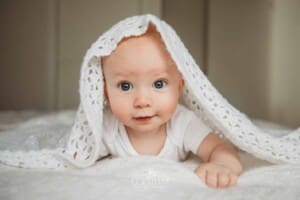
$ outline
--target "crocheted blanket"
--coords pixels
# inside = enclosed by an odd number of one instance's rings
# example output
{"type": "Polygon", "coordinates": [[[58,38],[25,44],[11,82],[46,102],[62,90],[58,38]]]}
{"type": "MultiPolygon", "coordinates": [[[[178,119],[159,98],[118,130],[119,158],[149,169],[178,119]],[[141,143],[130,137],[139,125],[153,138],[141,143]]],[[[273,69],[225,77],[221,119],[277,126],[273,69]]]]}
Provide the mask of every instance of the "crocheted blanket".
{"type": "MultiPolygon", "coordinates": [[[[60,134],[60,130],[51,127],[51,123],[45,124],[46,128],[35,126],[27,130],[20,129],[11,134],[19,141],[23,134],[28,136],[24,142],[17,145],[12,141],[4,148],[0,149],[0,162],[8,165],[26,168],[43,168],[60,169],[77,167],[80,168],[90,167],[100,158],[108,154],[104,146],[99,144],[103,137],[103,110],[105,106],[104,102],[104,79],[102,71],[102,63],[100,58],[109,55],[115,50],[119,43],[124,38],[132,36],[139,36],[143,34],[147,31],[149,24],[153,25],[160,35],[168,52],[185,81],[185,85],[181,97],[181,103],[191,110],[209,126],[215,133],[223,136],[239,148],[255,156],[274,163],[287,163],[300,164],[300,129],[290,131],[277,137],[262,130],[253,124],[251,120],[233,106],[223,97],[202,72],[190,54],[173,28],[165,22],[152,15],[142,15],[127,18],[117,23],[99,37],[91,46],[87,51],[83,59],[81,70],[79,83],[80,103],[73,126],[68,130],[68,134],[60,134]],[[41,148],[36,148],[35,136],[38,132],[38,137],[41,137],[50,131],[53,131],[57,137],[68,137],[67,141],[62,138],[63,143],[59,143],[55,148],[51,148],[53,137],[46,139],[39,144],[41,148]],[[28,147],[35,151],[27,151],[28,147]]],[[[5,141],[1,136],[0,140],[5,141]]]]}

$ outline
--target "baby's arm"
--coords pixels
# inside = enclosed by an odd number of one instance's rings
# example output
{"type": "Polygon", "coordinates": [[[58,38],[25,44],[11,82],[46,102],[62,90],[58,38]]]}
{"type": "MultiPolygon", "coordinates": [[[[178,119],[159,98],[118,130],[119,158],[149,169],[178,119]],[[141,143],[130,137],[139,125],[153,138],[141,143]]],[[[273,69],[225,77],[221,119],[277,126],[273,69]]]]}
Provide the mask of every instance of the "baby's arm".
{"type": "Polygon", "coordinates": [[[214,134],[210,133],[202,142],[198,149],[197,154],[205,163],[199,165],[195,170],[195,172],[208,186],[213,187],[217,187],[221,188],[228,187],[235,185],[238,177],[242,171],[242,166],[239,158],[237,152],[233,146],[227,143],[219,138],[214,134]]]}

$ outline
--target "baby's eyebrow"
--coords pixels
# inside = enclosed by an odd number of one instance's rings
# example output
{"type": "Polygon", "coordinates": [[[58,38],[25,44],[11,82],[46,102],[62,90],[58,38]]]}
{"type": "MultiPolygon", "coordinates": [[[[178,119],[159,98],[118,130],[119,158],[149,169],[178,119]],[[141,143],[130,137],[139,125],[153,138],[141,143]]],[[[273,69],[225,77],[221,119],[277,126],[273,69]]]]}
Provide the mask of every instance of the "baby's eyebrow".
{"type": "Polygon", "coordinates": [[[122,77],[131,75],[133,72],[128,72],[120,71],[116,71],[118,72],[113,72],[113,75],[116,76],[121,76],[122,77]]]}
{"type": "Polygon", "coordinates": [[[118,69],[120,70],[113,70],[112,73],[117,76],[127,76],[135,73],[135,71],[131,70],[122,70],[118,69]]]}
{"type": "Polygon", "coordinates": [[[159,72],[161,73],[158,73],[152,74],[156,77],[167,77],[171,74],[167,72],[159,72]]]}
{"type": "MultiPolygon", "coordinates": [[[[162,68],[164,69],[159,69],[155,68],[157,69],[152,69],[147,72],[147,74],[153,76],[157,77],[161,76],[162,77],[166,77],[173,73],[173,69],[167,68],[168,69],[162,68]]],[[[136,71],[126,70],[127,71],[122,70],[118,70],[114,71],[114,69],[112,72],[113,76],[118,77],[122,77],[122,78],[126,77],[124,78],[131,76],[135,76],[137,72],[136,71]]]]}

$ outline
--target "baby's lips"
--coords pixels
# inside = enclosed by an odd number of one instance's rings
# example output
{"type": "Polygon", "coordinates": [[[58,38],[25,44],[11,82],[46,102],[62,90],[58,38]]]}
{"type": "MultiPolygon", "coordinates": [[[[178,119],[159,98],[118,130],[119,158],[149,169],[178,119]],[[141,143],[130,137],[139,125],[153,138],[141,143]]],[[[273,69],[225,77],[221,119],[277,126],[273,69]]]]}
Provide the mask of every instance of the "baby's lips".
{"type": "Polygon", "coordinates": [[[144,117],[139,117],[133,118],[136,120],[148,120],[152,118],[154,116],[142,116],[144,117]]]}
{"type": "Polygon", "coordinates": [[[156,115],[138,115],[132,118],[137,119],[142,119],[151,118],[155,116],[156,115]]]}

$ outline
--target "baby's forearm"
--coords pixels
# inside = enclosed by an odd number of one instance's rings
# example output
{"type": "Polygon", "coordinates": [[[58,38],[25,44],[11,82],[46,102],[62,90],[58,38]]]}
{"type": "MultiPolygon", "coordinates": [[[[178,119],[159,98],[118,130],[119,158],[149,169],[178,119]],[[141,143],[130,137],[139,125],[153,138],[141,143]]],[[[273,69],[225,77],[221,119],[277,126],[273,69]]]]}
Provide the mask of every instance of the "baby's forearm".
{"type": "Polygon", "coordinates": [[[209,160],[209,162],[211,162],[222,165],[234,171],[235,173],[239,175],[242,171],[242,166],[238,155],[236,149],[232,146],[226,143],[222,143],[215,147],[215,148],[211,154],[209,160]]]}

